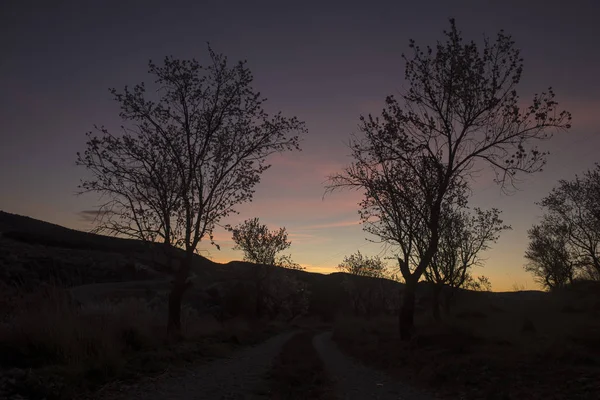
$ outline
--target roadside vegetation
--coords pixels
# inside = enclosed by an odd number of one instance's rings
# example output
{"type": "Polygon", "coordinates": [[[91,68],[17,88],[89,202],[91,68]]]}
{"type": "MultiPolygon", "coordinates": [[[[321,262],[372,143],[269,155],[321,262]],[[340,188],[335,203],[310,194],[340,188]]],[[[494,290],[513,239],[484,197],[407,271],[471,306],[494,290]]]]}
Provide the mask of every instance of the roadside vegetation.
{"type": "Polygon", "coordinates": [[[416,322],[420,329],[410,341],[398,341],[397,321],[394,317],[382,316],[368,319],[350,315],[342,316],[336,320],[333,338],[343,351],[366,364],[390,373],[398,379],[434,390],[446,399],[595,399],[600,391],[600,383],[597,378],[600,373],[600,287],[598,282],[580,282],[554,293],[529,292],[511,293],[462,292],[458,296],[457,303],[450,314],[441,322],[433,319],[430,308],[431,297],[423,299],[417,309],[416,322]]]}

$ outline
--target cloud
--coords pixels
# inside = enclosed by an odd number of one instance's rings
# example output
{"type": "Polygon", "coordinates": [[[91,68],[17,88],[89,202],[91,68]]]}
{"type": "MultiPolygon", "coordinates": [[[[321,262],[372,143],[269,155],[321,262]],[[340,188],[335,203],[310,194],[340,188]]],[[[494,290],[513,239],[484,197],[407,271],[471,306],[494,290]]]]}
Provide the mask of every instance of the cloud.
{"type": "MultiPolygon", "coordinates": [[[[233,243],[232,237],[230,232],[225,231],[217,231],[213,232],[213,239],[216,243],[220,244],[225,243],[233,243]]],[[[202,240],[207,242],[211,239],[207,236],[205,236],[202,240]]]]}
{"type": "Polygon", "coordinates": [[[293,232],[288,232],[288,238],[292,243],[292,245],[303,245],[312,244],[316,242],[321,243],[329,239],[325,238],[322,238],[312,234],[297,233],[293,232]]]}
{"type": "Polygon", "coordinates": [[[582,130],[593,130],[596,132],[600,131],[600,101],[588,101],[576,99],[566,99],[560,102],[559,108],[563,107],[572,113],[573,121],[572,120],[573,129],[582,130]]]}
{"type": "Polygon", "coordinates": [[[329,176],[340,171],[346,166],[347,162],[342,161],[343,154],[340,150],[339,154],[323,154],[312,152],[303,152],[283,155],[277,154],[272,156],[267,160],[273,167],[263,175],[263,181],[278,188],[295,189],[305,188],[308,186],[316,186],[324,190],[324,184],[329,176]],[[341,159],[337,162],[334,157],[341,159]]]}
{"type": "Polygon", "coordinates": [[[89,222],[95,222],[98,217],[105,216],[112,212],[109,211],[91,210],[83,210],[79,212],[76,214],[80,217],[80,221],[89,222]]]}
{"type": "Polygon", "coordinates": [[[345,227],[352,226],[360,225],[360,221],[356,220],[350,221],[338,221],[320,224],[316,224],[312,225],[298,227],[294,229],[301,230],[315,230],[335,228],[345,227]]]}
{"type": "Polygon", "coordinates": [[[301,221],[303,223],[344,216],[348,218],[348,213],[356,213],[358,209],[358,203],[362,198],[360,193],[352,192],[329,195],[323,199],[322,193],[316,193],[312,195],[308,193],[300,196],[286,193],[267,193],[263,191],[258,193],[254,201],[243,205],[238,208],[240,215],[227,222],[234,224],[241,222],[245,219],[253,216],[266,217],[275,224],[280,224],[283,220],[286,225],[293,221],[301,221]]]}

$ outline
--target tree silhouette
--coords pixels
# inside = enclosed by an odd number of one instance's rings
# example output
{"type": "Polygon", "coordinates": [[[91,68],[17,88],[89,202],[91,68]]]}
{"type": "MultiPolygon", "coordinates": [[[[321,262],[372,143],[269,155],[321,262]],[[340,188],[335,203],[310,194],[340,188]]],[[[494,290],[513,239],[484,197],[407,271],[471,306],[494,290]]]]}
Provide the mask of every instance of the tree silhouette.
{"type": "Polygon", "coordinates": [[[342,272],[345,272],[354,275],[383,278],[387,278],[389,274],[387,270],[387,266],[383,260],[379,256],[369,257],[364,255],[358,251],[356,253],[345,257],[342,262],[338,265],[337,269],[342,272]]]}
{"type": "Polygon", "coordinates": [[[258,218],[254,218],[245,221],[237,226],[229,228],[232,233],[232,238],[235,243],[234,250],[242,250],[244,253],[244,260],[258,264],[272,265],[285,267],[295,269],[300,269],[299,265],[294,263],[289,255],[277,255],[290,247],[292,242],[288,240],[288,236],[285,226],[274,231],[270,231],[266,225],[260,223],[258,218]]]}
{"type": "Polygon", "coordinates": [[[271,285],[273,266],[299,270],[303,269],[301,266],[293,261],[290,255],[277,255],[290,247],[292,242],[288,240],[287,232],[285,227],[280,228],[271,232],[266,225],[260,223],[258,218],[252,218],[234,227],[228,227],[232,234],[232,238],[235,243],[234,250],[242,250],[244,253],[244,260],[257,264],[254,269],[254,280],[256,287],[256,312],[259,316],[263,315],[266,301],[269,294],[273,291],[271,285]]]}
{"type": "MultiPolygon", "coordinates": [[[[507,225],[503,225],[503,221],[499,217],[500,213],[499,209],[483,210],[475,207],[473,214],[464,208],[456,208],[442,213],[442,218],[437,252],[433,256],[429,267],[425,270],[424,275],[427,281],[434,283],[433,296],[433,314],[435,319],[440,320],[440,296],[445,285],[450,289],[449,297],[454,296],[456,288],[465,288],[477,290],[487,290],[489,285],[487,278],[480,276],[474,279],[471,272],[473,267],[483,265],[482,252],[488,250],[491,244],[497,241],[502,230],[511,228],[507,225]]],[[[448,308],[450,298],[446,302],[448,308]]]]}
{"type": "Polygon", "coordinates": [[[364,255],[358,250],[356,253],[349,256],[344,257],[343,261],[338,265],[337,269],[342,272],[361,277],[376,278],[381,279],[358,279],[351,277],[345,277],[342,284],[351,299],[353,311],[358,315],[362,313],[369,318],[376,311],[383,312],[386,308],[386,303],[389,303],[389,298],[385,292],[386,287],[384,279],[392,279],[393,275],[384,261],[378,256],[369,257],[364,255]]]}
{"type": "Polygon", "coordinates": [[[304,124],[295,118],[286,118],[280,114],[270,115],[263,110],[264,99],[253,88],[253,77],[244,60],[230,67],[225,56],[216,54],[209,46],[209,63],[205,66],[194,60],[182,60],[166,57],[161,66],[149,61],[149,74],[154,77],[155,89],[147,91],[144,83],[119,91],[110,89],[120,107],[120,115],[124,122],[118,135],[103,127],[96,127],[96,134],[88,133],[87,147],[83,154],[78,153],[77,164],[86,167],[91,176],[82,179],[81,192],[99,192],[104,200],[98,214],[97,231],[127,236],[149,242],[161,241],[176,270],[173,285],[169,298],[168,332],[179,334],[181,327],[180,317],[182,296],[191,283],[188,278],[197,246],[205,238],[212,240],[214,227],[222,219],[235,212],[235,206],[251,200],[262,173],[270,167],[265,158],[273,153],[299,149],[299,134],[305,131],[304,124]],[[176,249],[182,249],[185,256],[179,257],[176,249]]]}
{"type": "Polygon", "coordinates": [[[406,56],[405,80],[408,86],[399,100],[393,96],[386,97],[386,106],[380,117],[361,116],[360,135],[354,135],[350,143],[354,161],[340,173],[330,177],[327,191],[345,188],[362,190],[365,196],[360,211],[365,229],[397,249],[399,267],[406,283],[399,318],[400,337],[408,340],[413,332],[416,285],[437,252],[442,212],[475,177],[475,173],[487,168],[495,172],[495,180],[506,192],[518,184],[518,173],[531,173],[541,170],[547,155],[536,147],[537,142],[550,138],[553,131],[569,129],[571,117],[567,111],[558,111],[553,89],[534,96],[530,106],[523,108],[516,90],[523,70],[523,61],[510,36],[500,30],[495,40],[485,38],[482,47],[472,41],[465,43],[452,18],[449,31],[444,31],[445,41],[423,49],[410,40],[411,55],[406,56]],[[427,232],[425,252],[418,252],[417,241],[422,240],[422,232],[427,232]]]}
{"type": "Polygon", "coordinates": [[[539,203],[545,210],[541,223],[532,227],[529,231],[530,243],[525,257],[530,261],[524,268],[533,274],[542,285],[550,289],[562,286],[577,277],[589,279],[600,280],[600,165],[596,164],[595,168],[587,171],[581,176],[576,176],[572,181],[560,180],[558,185],[539,203]]]}
{"type": "Polygon", "coordinates": [[[536,281],[546,288],[550,290],[563,287],[573,282],[575,272],[576,256],[570,251],[568,229],[563,225],[556,225],[545,219],[539,224],[532,227],[528,232],[529,242],[525,257],[528,261],[524,269],[533,274],[536,281]]]}

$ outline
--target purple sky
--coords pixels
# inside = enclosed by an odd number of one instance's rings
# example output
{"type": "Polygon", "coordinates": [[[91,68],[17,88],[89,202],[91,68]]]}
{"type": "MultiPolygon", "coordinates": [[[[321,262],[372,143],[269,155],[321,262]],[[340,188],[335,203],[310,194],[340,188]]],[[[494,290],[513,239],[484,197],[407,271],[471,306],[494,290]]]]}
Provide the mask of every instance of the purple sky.
{"type": "MultiPolygon", "coordinates": [[[[560,105],[573,112],[573,128],[544,145],[552,153],[546,171],[529,177],[515,196],[503,196],[488,176],[483,175],[475,186],[474,205],[502,208],[504,221],[513,226],[487,254],[488,262],[482,272],[490,277],[495,290],[510,290],[514,282],[535,288],[531,278],[523,270],[523,253],[527,244],[526,232],[541,213],[534,202],[540,200],[560,178],[569,179],[600,161],[600,79],[599,25],[600,3],[594,0],[552,1],[417,1],[356,2],[172,1],[5,1],[0,6],[0,41],[3,51],[0,60],[0,209],[80,229],[91,228],[79,213],[94,208],[95,196],[75,197],[73,193],[84,170],[75,167],[75,152],[84,150],[85,134],[94,125],[119,126],[118,109],[106,89],[147,80],[147,59],[161,60],[165,55],[206,60],[206,41],[233,61],[247,59],[256,79],[254,86],[268,98],[267,109],[300,117],[309,128],[301,153],[273,157],[273,168],[265,173],[253,203],[239,208],[240,215],[223,222],[233,223],[256,216],[272,227],[286,226],[293,241],[292,257],[313,271],[330,272],[345,256],[359,249],[366,254],[378,254],[380,246],[366,242],[358,221],[355,193],[339,193],[322,199],[324,178],[350,161],[345,143],[351,131],[355,133],[360,113],[380,112],[385,96],[402,89],[404,68],[400,57],[411,37],[423,45],[435,43],[452,15],[467,38],[480,39],[484,33],[492,36],[501,28],[512,34],[526,62],[520,93],[524,98],[553,85],[560,105]]],[[[222,251],[206,247],[217,262],[241,258],[224,232],[216,232],[222,251]]]]}

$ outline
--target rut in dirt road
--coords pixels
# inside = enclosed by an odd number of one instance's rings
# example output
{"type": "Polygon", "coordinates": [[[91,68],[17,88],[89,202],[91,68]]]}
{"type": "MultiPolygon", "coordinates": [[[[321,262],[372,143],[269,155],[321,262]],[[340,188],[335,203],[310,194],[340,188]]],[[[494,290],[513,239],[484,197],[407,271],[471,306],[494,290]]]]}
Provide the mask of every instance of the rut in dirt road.
{"type": "Polygon", "coordinates": [[[261,344],[239,351],[229,358],[221,359],[189,369],[183,373],[141,386],[136,387],[110,396],[109,400],[226,400],[246,400],[269,399],[269,395],[258,393],[257,389],[264,385],[264,377],[271,367],[274,359],[280,352],[284,344],[298,332],[288,332],[274,337],[261,344]]]}
{"type": "Polygon", "coordinates": [[[372,399],[385,400],[431,400],[435,398],[431,395],[420,391],[399,382],[384,373],[365,366],[359,363],[341,352],[331,338],[331,331],[314,336],[313,344],[324,364],[327,371],[335,383],[337,397],[341,400],[368,400],[372,399]]]}
{"type": "Polygon", "coordinates": [[[297,334],[284,345],[280,353],[275,359],[269,378],[270,382],[270,400],[337,400],[334,391],[333,383],[329,378],[322,361],[312,343],[315,333],[311,331],[305,331],[297,334]]]}

